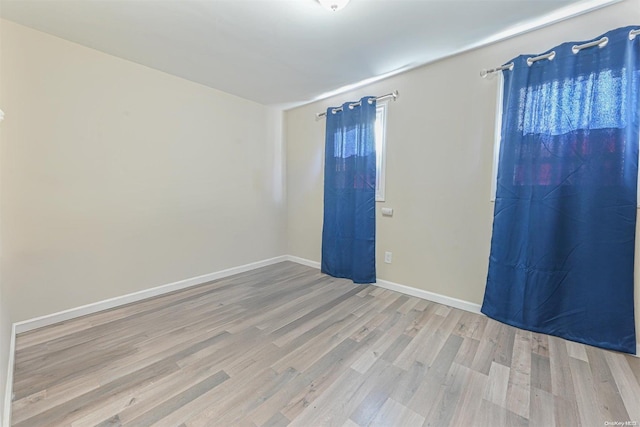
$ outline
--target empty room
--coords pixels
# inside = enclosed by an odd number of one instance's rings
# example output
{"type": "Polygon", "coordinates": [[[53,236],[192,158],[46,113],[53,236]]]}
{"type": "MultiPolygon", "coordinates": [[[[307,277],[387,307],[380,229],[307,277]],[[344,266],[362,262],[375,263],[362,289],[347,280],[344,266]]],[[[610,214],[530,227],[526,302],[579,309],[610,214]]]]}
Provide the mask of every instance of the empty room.
{"type": "Polygon", "coordinates": [[[638,165],[640,134],[640,0],[0,0],[0,418],[2,426],[337,427],[476,426],[640,426],[640,262],[638,165]]]}

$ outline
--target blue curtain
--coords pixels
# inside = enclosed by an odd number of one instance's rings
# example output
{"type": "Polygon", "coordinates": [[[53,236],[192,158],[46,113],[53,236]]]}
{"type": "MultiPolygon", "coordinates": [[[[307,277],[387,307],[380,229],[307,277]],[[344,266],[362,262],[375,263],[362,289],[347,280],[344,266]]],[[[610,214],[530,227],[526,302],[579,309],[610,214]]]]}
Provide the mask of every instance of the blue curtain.
{"type": "Polygon", "coordinates": [[[482,312],[492,318],[517,327],[562,337],[574,341],[629,353],[636,352],[634,313],[634,259],[637,193],[640,87],[640,36],[630,40],[631,27],[614,30],[604,34],[609,40],[605,47],[590,47],[573,54],[572,47],[577,43],[566,43],[554,48],[556,58],[527,63],[528,54],[515,58],[513,71],[505,70],[501,143],[492,239],[487,283],[482,312]]]}
{"type": "Polygon", "coordinates": [[[356,283],[372,283],[376,281],[375,264],[375,192],[376,170],[375,131],[376,103],[373,96],[360,99],[360,105],[350,107],[350,103],[345,103],[341,109],[328,108],[326,118],[325,171],[324,180],[324,217],[322,237],[322,254],[321,271],[334,277],[347,278],[356,283]]]}

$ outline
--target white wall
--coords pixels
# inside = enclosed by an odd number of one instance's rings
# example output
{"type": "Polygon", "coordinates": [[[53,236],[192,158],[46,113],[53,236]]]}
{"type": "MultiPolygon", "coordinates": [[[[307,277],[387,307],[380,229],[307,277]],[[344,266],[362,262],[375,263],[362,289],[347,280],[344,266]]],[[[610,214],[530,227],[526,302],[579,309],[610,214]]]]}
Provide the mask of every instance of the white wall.
{"type": "Polygon", "coordinates": [[[538,53],[565,41],[589,39],[614,28],[640,23],[640,0],[630,0],[492,45],[445,59],[348,93],[288,111],[286,115],[288,215],[288,254],[319,262],[321,249],[324,121],[314,121],[314,113],[366,95],[379,95],[399,90],[399,101],[390,104],[388,111],[386,189],[386,202],[377,204],[377,260],[378,278],[480,304],[485,288],[493,214],[490,196],[497,80],[479,78],[480,69],[497,66],[522,53],[538,53]],[[381,206],[394,207],[394,216],[390,218],[379,215],[381,206]],[[393,264],[384,264],[383,251],[393,251],[393,264]]]}
{"type": "Polygon", "coordinates": [[[14,322],[284,254],[286,245],[280,114],[264,106],[5,21],[2,26],[2,108],[7,116],[2,125],[1,176],[2,278],[14,322]]]}
{"type": "MultiPolygon", "coordinates": [[[[8,363],[9,357],[11,328],[11,323],[8,309],[8,305],[4,296],[4,283],[1,272],[2,249],[0,244],[0,425],[2,425],[5,416],[4,411],[4,403],[5,391],[7,383],[8,363]]],[[[0,19],[0,53],[2,50],[2,42],[1,31],[4,23],[0,19]]],[[[0,148],[3,144],[3,140],[2,123],[0,120],[0,148]]],[[[1,203],[2,186],[1,183],[1,160],[0,162],[0,205],[1,203]]],[[[2,107],[2,88],[0,84],[0,110],[2,107]]],[[[2,80],[1,54],[0,57],[0,83],[2,80]]],[[[2,234],[1,229],[1,220],[0,223],[0,243],[2,234]]],[[[0,210],[0,219],[1,217],[1,208],[0,210]]]]}

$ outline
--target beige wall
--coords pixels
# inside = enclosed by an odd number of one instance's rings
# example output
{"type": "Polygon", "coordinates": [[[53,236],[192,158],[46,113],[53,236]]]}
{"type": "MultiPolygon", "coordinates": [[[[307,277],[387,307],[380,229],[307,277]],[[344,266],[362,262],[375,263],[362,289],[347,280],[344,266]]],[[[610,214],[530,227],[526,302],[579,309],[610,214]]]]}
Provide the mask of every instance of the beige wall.
{"type": "Polygon", "coordinates": [[[356,100],[365,95],[379,95],[399,90],[399,100],[388,107],[386,190],[386,202],[377,204],[377,266],[378,278],[480,304],[483,296],[487,271],[493,211],[490,195],[497,79],[481,79],[479,70],[499,65],[522,53],[539,53],[561,42],[591,38],[617,27],[640,23],[640,0],[629,0],[624,2],[499,43],[452,57],[333,98],[288,111],[286,115],[288,218],[288,254],[319,262],[321,242],[324,121],[314,121],[314,114],[348,100],[356,100]],[[381,206],[394,207],[394,216],[390,218],[379,215],[381,206]],[[393,264],[383,263],[383,251],[393,251],[393,264]]]}
{"type": "Polygon", "coordinates": [[[2,26],[2,108],[7,116],[2,125],[1,174],[2,280],[6,286],[1,298],[10,300],[11,322],[19,321],[148,288],[284,254],[286,247],[282,168],[281,113],[263,106],[5,21],[2,26]]]}
{"type": "MultiPolygon", "coordinates": [[[[4,296],[4,281],[2,280],[1,267],[2,253],[0,244],[0,425],[4,425],[2,423],[4,419],[4,401],[8,368],[8,363],[10,346],[11,328],[11,323],[8,310],[8,305],[4,296]]],[[[0,19],[0,53],[2,49],[2,42],[1,31],[4,22],[0,19]]],[[[0,148],[3,144],[2,122],[0,122],[0,148]]],[[[0,202],[2,193],[1,178],[1,160],[0,163],[0,202]]],[[[0,84],[0,110],[2,107],[2,89],[0,84]]],[[[0,56],[0,82],[2,79],[1,54],[0,56]]],[[[0,243],[2,233],[0,228],[0,243]]],[[[0,218],[1,216],[1,208],[0,210],[0,218]]]]}

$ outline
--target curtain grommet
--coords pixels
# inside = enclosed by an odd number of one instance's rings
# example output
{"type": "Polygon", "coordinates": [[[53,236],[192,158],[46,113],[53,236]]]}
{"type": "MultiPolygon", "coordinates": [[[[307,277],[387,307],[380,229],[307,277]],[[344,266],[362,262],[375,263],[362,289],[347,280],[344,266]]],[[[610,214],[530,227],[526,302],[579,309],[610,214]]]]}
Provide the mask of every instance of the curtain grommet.
{"type": "Polygon", "coordinates": [[[526,61],[528,66],[532,66],[535,62],[545,59],[547,59],[551,61],[555,58],[556,54],[555,50],[550,52],[550,53],[545,54],[534,57],[528,57],[526,61]]]}
{"type": "Polygon", "coordinates": [[[589,48],[590,47],[597,46],[601,48],[605,47],[608,43],[609,39],[605,36],[598,40],[580,45],[573,45],[571,49],[573,54],[577,54],[578,53],[583,49],[589,48]]]}

